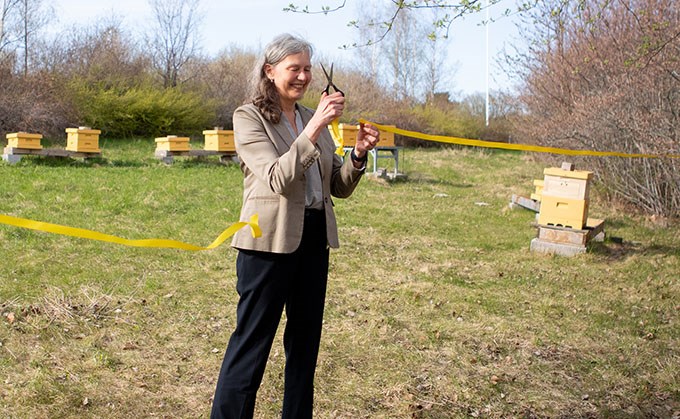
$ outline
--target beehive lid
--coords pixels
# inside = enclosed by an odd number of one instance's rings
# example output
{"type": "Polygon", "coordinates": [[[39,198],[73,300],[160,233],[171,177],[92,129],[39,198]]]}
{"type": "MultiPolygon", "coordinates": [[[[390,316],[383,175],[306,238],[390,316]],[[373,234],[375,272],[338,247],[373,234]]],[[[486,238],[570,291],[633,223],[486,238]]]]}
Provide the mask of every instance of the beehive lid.
{"type": "Polygon", "coordinates": [[[215,129],[211,130],[204,130],[202,133],[205,135],[216,135],[214,134],[220,135],[224,135],[232,133],[230,132],[232,131],[221,129],[215,129]]]}
{"type": "Polygon", "coordinates": [[[40,134],[36,134],[24,132],[18,132],[14,133],[10,133],[6,134],[6,138],[9,139],[17,138],[36,139],[41,139],[44,137],[40,134]]]}
{"type": "Polygon", "coordinates": [[[172,135],[170,135],[166,137],[159,137],[155,139],[155,142],[189,142],[189,137],[180,137],[172,135]]]}
{"type": "Polygon", "coordinates": [[[588,180],[592,178],[593,173],[589,171],[577,170],[566,170],[559,168],[552,167],[554,168],[544,168],[544,175],[547,175],[560,177],[578,179],[588,180]]]}
{"type": "Polygon", "coordinates": [[[76,128],[67,128],[66,131],[68,133],[91,134],[100,134],[101,132],[100,130],[92,129],[89,127],[80,127],[76,128]]]}

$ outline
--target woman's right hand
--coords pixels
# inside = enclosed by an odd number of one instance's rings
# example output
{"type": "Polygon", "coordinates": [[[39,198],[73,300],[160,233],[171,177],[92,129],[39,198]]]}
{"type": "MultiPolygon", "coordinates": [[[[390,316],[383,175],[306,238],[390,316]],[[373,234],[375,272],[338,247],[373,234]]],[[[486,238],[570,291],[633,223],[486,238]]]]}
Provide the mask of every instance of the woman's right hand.
{"type": "Polygon", "coordinates": [[[329,95],[323,92],[316,110],[312,118],[306,126],[304,131],[313,143],[315,144],[322,129],[327,129],[327,125],[331,123],[334,119],[338,118],[342,115],[344,108],[345,98],[340,92],[336,92],[329,95]]]}

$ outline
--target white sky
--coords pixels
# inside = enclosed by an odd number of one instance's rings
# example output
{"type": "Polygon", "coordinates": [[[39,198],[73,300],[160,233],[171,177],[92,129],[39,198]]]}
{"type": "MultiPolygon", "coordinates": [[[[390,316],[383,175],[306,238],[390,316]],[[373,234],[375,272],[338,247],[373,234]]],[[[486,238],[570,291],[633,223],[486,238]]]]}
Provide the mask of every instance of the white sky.
{"type": "MultiPolygon", "coordinates": [[[[285,31],[302,36],[313,44],[317,53],[335,61],[352,60],[356,53],[339,49],[340,45],[356,43],[358,30],[346,26],[350,20],[361,19],[359,5],[363,0],[348,0],[345,8],[338,12],[317,15],[283,12],[283,8],[292,2],[298,5],[329,5],[340,4],[340,0],[200,0],[204,18],[201,32],[203,51],[212,56],[222,49],[234,45],[257,48],[266,44],[275,36],[285,31]]],[[[460,92],[465,94],[486,92],[486,40],[484,27],[479,24],[485,17],[483,12],[478,16],[470,16],[465,19],[454,22],[450,35],[448,58],[448,68],[456,69],[450,83],[441,88],[452,93],[460,92]]],[[[114,15],[122,19],[124,27],[133,31],[142,31],[145,25],[151,18],[150,8],[145,0],[46,0],[53,5],[58,23],[50,25],[50,32],[59,33],[75,25],[81,25],[114,15]]],[[[496,64],[496,58],[505,44],[516,41],[516,31],[511,19],[503,18],[491,24],[489,32],[490,64],[489,87],[491,91],[510,87],[508,79],[496,64]]],[[[505,8],[514,8],[514,0],[503,0],[500,5],[491,6],[490,17],[499,16],[505,8]]]]}

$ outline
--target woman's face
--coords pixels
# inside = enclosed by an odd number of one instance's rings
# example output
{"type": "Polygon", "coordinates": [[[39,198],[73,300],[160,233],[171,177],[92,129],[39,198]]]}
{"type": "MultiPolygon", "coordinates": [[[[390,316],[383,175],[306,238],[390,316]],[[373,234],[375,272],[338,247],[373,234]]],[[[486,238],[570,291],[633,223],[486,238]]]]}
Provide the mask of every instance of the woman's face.
{"type": "Polygon", "coordinates": [[[309,53],[304,52],[290,55],[274,66],[267,64],[265,68],[266,73],[270,80],[273,79],[281,100],[283,106],[293,104],[299,100],[302,99],[312,79],[311,68],[311,62],[309,53]]]}

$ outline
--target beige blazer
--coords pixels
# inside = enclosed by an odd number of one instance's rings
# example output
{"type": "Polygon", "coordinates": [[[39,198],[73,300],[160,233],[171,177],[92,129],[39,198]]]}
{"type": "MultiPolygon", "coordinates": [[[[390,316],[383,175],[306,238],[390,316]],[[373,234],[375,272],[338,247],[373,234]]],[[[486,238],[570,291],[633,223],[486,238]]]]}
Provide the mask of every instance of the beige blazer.
{"type": "MultiPolygon", "coordinates": [[[[262,237],[253,238],[249,228],[240,229],[233,237],[232,246],[236,248],[279,253],[291,253],[298,248],[302,236],[305,205],[305,170],[319,160],[328,244],[336,249],[339,245],[336,220],[331,197],[346,198],[353,192],[364,171],[355,168],[349,157],[343,162],[335,152],[335,146],[329,131],[323,130],[315,146],[304,133],[294,139],[284,123],[272,124],[265,119],[253,104],[238,107],[233,116],[235,144],[244,178],[243,202],[239,219],[246,222],[256,212],[259,216],[259,224],[262,230],[262,237]]],[[[297,104],[304,126],[312,118],[314,111],[297,104]]]]}

